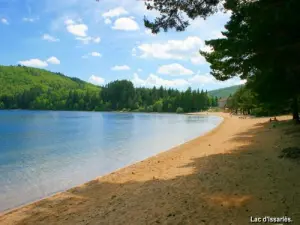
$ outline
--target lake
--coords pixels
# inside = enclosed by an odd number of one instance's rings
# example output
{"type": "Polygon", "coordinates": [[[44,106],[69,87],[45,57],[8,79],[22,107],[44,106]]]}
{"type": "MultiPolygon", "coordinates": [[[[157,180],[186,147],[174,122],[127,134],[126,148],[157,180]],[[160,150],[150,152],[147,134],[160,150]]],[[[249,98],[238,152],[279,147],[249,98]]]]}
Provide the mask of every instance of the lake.
{"type": "Polygon", "coordinates": [[[133,163],[137,162],[195,138],[211,130],[221,123],[222,118],[214,116],[167,114],[89,112],[44,111],[9,110],[0,110],[0,211],[10,209],[70,188],[133,163]]]}

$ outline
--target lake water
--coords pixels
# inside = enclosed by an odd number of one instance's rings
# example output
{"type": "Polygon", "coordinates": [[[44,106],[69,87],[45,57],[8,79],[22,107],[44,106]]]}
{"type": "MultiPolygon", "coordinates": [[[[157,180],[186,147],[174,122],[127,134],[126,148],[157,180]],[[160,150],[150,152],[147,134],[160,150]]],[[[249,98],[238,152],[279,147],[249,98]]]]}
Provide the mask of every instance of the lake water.
{"type": "Polygon", "coordinates": [[[211,116],[198,116],[170,114],[121,113],[37,111],[25,111],[21,110],[11,111],[0,111],[0,212],[50,195],[56,192],[65,190],[93,179],[98,176],[103,175],[130,164],[137,162],[195,138],[211,130],[221,122],[222,118],[211,116]]]}

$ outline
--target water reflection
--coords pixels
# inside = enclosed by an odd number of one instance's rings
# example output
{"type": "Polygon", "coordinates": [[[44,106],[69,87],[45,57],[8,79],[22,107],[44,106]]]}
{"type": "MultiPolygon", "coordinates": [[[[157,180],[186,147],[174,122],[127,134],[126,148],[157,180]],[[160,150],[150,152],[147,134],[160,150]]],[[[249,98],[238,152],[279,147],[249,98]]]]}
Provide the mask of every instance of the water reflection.
{"type": "Polygon", "coordinates": [[[72,112],[36,111],[0,111],[0,211],[12,207],[43,197],[55,192],[63,190],[90,180],[97,176],[102,175],[127,165],[141,160],[201,135],[215,127],[222,120],[217,117],[198,116],[169,114],[125,113],[72,112]]]}

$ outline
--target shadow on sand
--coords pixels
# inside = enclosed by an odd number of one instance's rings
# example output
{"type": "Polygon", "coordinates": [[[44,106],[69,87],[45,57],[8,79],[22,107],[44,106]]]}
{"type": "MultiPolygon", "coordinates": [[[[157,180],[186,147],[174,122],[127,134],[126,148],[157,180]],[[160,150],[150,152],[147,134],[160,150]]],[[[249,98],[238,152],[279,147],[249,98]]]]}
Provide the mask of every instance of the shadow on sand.
{"type": "Polygon", "coordinates": [[[231,224],[237,225],[250,224],[250,217],[260,216],[291,217],[295,224],[300,224],[300,162],[278,158],[282,146],[299,145],[298,131],[291,132],[299,128],[292,126],[288,121],[273,123],[260,123],[247,132],[240,133],[228,141],[242,144],[228,153],[211,155],[195,159],[182,167],[193,169],[191,174],[180,176],[165,180],[153,178],[142,182],[133,181],[136,174],[132,173],[132,181],[125,183],[108,183],[94,180],[79,188],[74,188],[68,191],[60,197],[44,199],[25,208],[31,213],[23,213],[15,224],[101,224],[105,225],[130,224],[143,224],[198,225],[202,224],[211,225],[223,225],[231,224]]]}

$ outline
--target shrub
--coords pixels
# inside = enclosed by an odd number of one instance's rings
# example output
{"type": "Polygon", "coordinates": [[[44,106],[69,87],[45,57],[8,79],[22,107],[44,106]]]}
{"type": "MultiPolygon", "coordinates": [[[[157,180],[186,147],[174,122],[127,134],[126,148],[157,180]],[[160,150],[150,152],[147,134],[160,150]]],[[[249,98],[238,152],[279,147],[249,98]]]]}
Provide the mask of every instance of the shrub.
{"type": "Polygon", "coordinates": [[[263,108],[256,108],[251,111],[251,115],[258,117],[270,116],[270,113],[268,112],[269,111],[263,108]]]}
{"type": "Polygon", "coordinates": [[[133,111],[138,112],[145,112],[146,111],[145,107],[141,106],[133,111]]]}
{"type": "Polygon", "coordinates": [[[153,106],[151,105],[149,106],[147,106],[147,112],[153,112],[153,106]]]}
{"type": "Polygon", "coordinates": [[[280,158],[284,158],[299,159],[300,157],[300,148],[296,147],[288,147],[290,148],[283,149],[280,155],[279,156],[280,158]]]}
{"type": "Polygon", "coordinates": [[[176,113],[184,113],[184,112],[183,108],[179,107],[176,109],[176,113]]]}

